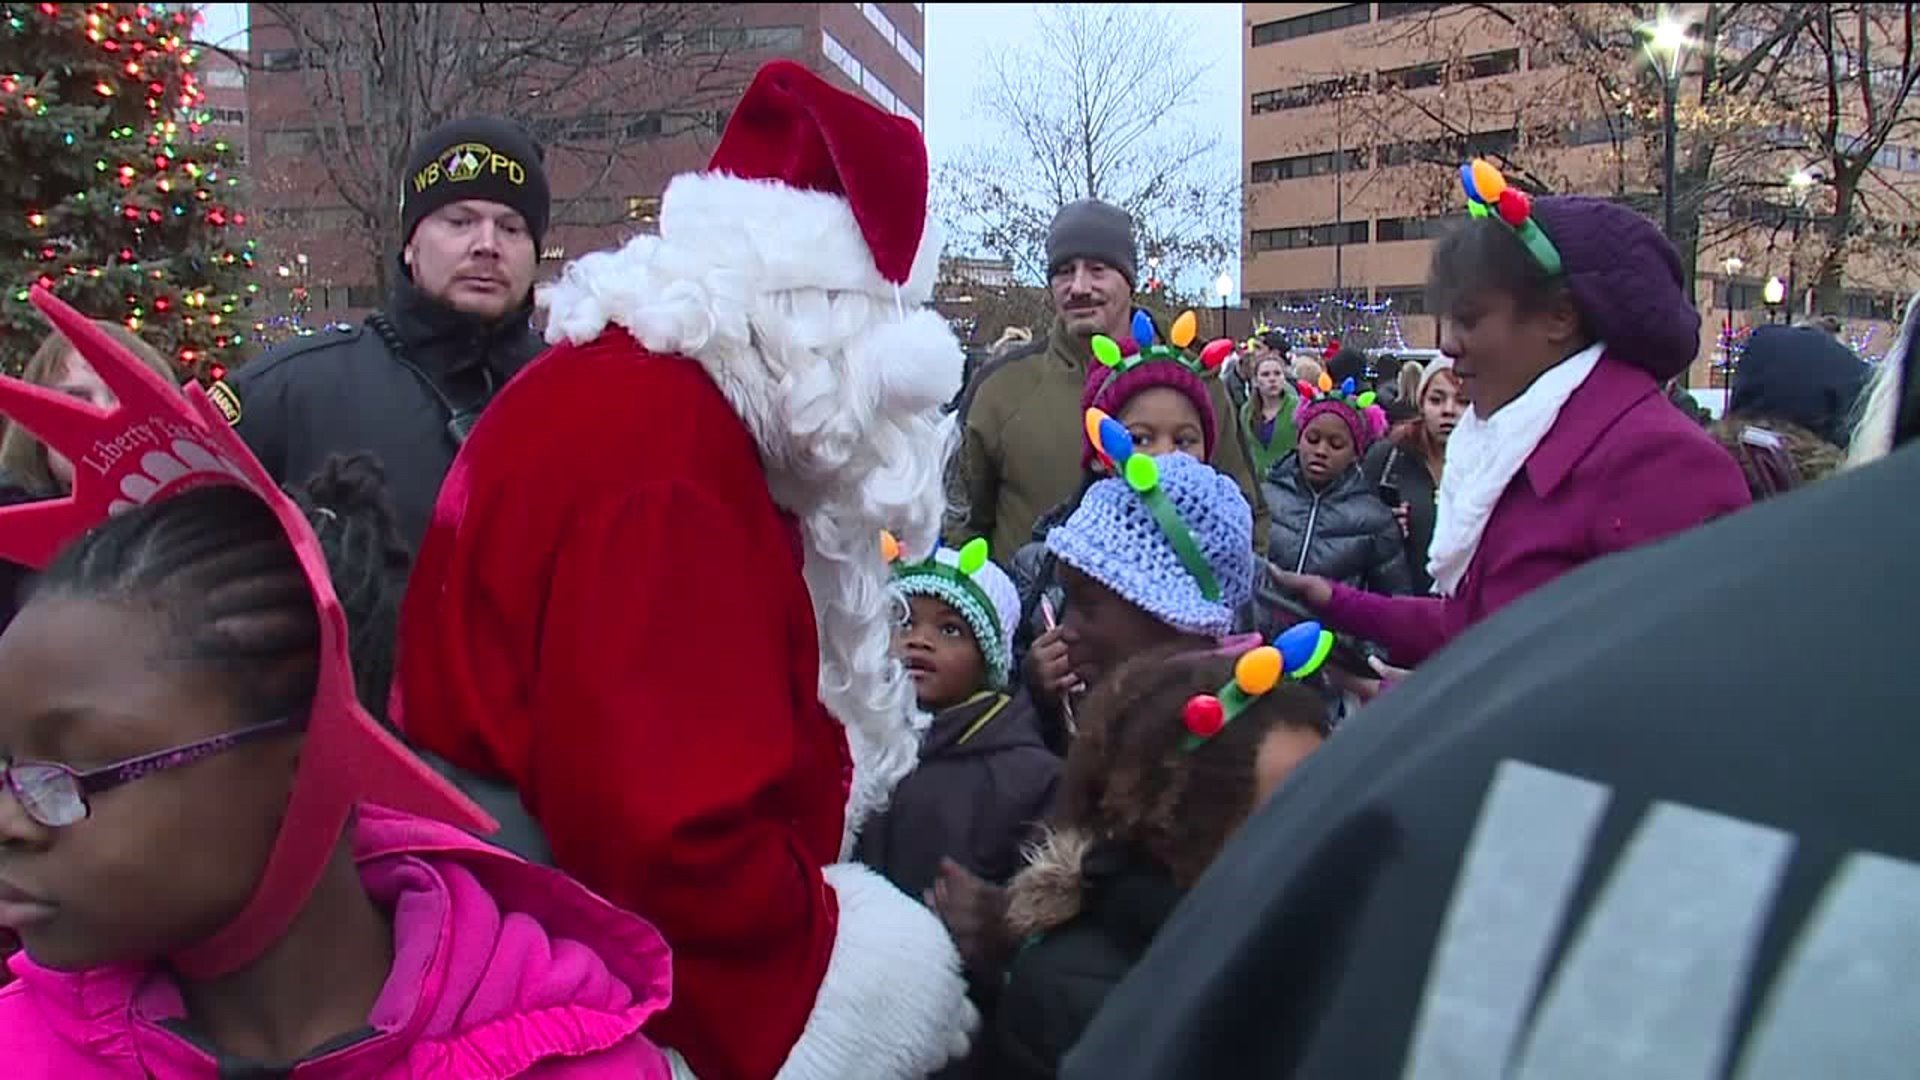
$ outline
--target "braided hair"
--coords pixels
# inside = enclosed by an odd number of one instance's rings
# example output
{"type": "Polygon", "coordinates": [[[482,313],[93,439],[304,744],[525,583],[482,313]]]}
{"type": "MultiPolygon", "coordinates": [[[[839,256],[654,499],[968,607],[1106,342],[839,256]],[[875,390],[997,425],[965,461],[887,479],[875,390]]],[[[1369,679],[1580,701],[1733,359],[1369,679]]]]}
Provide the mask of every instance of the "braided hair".
{"type": "Polygon", "coordinates": [[[1182,720],[1185,703],[1196,694],[1213,694],[1233,678],[1238,655],[1175,644],[1139,655],[1102,680],[1081,709],[1080,735],[1068,754],[1053,826],[1132,844],[1168,868],[1177,886],[1190,887],[1254,808],[1256,761],[1268,733],[1283,727],[1330,734],[1324,701],[1299,682],[1285,681],[1247,706],[1228,725],[1189,753],[1183,746],[1188,734],[1182,720]]]}
{"type": "MultiPolygon", "coordinates": [[[[170,618],[180,661],[213,667],[235,679],[245,723],[261,722],[299,712],[310,705],[316,689],[320,624],[314,602],[295,552],[267,504],[244,488],[226,485],[198,489],[112,517],[69,545],[32,584],[29,600],[47,595],[120,600],[152,606],[170,618]]],[[[289,492],[314,526],[347,617],[350,652],[361,702],[377,717],[383,716],[392,670],[395,627],[408,558],[384,492],[384,472],[372,456],[333,457],[306,486],[289,492]]]]}

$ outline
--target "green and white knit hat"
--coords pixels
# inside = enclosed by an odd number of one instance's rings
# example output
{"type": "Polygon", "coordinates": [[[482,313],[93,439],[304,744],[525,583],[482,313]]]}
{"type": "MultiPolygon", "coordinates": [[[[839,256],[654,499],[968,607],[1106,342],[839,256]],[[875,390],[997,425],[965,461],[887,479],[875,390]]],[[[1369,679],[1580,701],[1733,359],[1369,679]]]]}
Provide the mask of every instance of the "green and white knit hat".
{"type": "Polygon", "coordinates": [[[912,562],[898,558],[898,545],[884,536],[883,547],[894,566],[893,575],[896,587],[903,596],[928,596],[945,602],[967,622],[985,661],[989,682],[994,689],[1006,689],[1012,666],[1012,643],[1020,615],[1019,592],[1005,572],[989,560],[987,540],[977,538],[958,551],[941,545],[926,559],[912,562]]]}

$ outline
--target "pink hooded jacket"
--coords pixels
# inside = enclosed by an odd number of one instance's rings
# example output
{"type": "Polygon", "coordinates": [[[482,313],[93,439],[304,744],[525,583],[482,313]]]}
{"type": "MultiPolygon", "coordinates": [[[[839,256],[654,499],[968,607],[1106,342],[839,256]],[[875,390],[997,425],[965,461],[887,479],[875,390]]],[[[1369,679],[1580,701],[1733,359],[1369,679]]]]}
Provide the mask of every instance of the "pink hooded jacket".
{"type": "MultiPolygon", "coordinates": [[[[640,1034],[643,1023],[668,1005],[671,973],[668,946],[648,923],[618,910],[556,871],[529,865],[452,827],[375,807],[361,807],[354,835],[356,861],[371,896],[394,913],[395,957],[392,974],[371,1013],[364,1037],[310,1056],[288,1074],[295,1080],[388,1080],[402,1077],[527,1078],[566,1080],[606,1077],[669,1080],[669,1057],[640,1034]]],[[[148,969],[98,969],[76,974],[44,969],[21,953],[10,961],[17,981],[0,990],[0,1074],[14,1080],[74,1080],[208,1078],[218,1071],[215,1057],[167,1025],[184,1017],[180,995],[171,980],[148,969]]]]}

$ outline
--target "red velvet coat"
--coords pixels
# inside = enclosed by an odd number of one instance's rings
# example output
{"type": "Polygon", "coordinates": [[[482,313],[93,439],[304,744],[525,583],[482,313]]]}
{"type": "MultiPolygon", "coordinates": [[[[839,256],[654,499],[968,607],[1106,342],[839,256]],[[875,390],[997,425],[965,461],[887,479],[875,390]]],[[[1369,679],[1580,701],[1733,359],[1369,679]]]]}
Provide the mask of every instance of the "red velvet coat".
{"type": "Polygon", "coordinates": [[[558,865],[607,898],[655,923],[673,949],[673,1003],[648,1034],[684,1055],[701,1080],[765,1080],[778,1072],[807,1022],[834,946],[839,907],[821,870],[838,856],[851,765],[844,730],[817,700],[818,643],[797,525],[770,498],[754,439],[704,370],[692,360],[648,354],[623,331],[612,327],[590,344],[558,346],[521,373],[492,404],[451,470],[415,570],[403,619],[398,703],[407,736],[461,766],[510,780],[547,833],[558,865]]]}

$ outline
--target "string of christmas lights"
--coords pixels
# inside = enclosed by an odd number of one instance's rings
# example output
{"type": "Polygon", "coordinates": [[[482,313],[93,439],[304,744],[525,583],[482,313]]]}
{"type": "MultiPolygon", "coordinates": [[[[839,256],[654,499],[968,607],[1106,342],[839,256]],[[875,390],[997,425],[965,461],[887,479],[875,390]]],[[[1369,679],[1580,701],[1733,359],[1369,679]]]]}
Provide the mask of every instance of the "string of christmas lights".
{"type": "Polygon", "coordinates": [[[1269,328],[1282,331],[1296,347],[1321,347],[1337,341],[1363,348],[1376,347],[1392,351],[1404,350],[1410,347],[1404,336],[1399,314],[1391,298],[1375,302],[1336,294],[1326,294],[1312,302],[1284,302],[1264,304],[1259,320],[1269,328]]]}
{"type": "MultiPolygon", "coordinates": [[[[1739,326],[1730,331],[1723,327],[1719,333],[1715,351],[1714,368],[1728,377],[1737,370],[1754,330],[1760,326],[1780,324],[1763,323],[1755,325],[1739,326]]],[[[1843,340],[1855,355],[1871,363],[1876,363],[1883,359],[1870,352],[1879,333],[1880,327],[1869,325],[1864,332],[1845,336],[1843,340]]]]}
{"type": "Polygon", "coordinates": [[[36,168],[0,178],[6,202],[27,209],[0,222],[0,352],[15,371],[47,331],[27,302],[32,284],[46,286],[94,317],[117,320],[177,360],[186,375],[217,380],[239,358],[248,339],[245,309],[260,289],[248,280],[255,263],[255,243],[241,235],[248,216],[236,206],[240,181],[231,171],[232,146],[206,133],[205,93],[194,71],[201,54],[189,41],[197,15],[183,6],[159,4],[38,4],[0,4],[0,157],[35,161],[36,168]]]}

